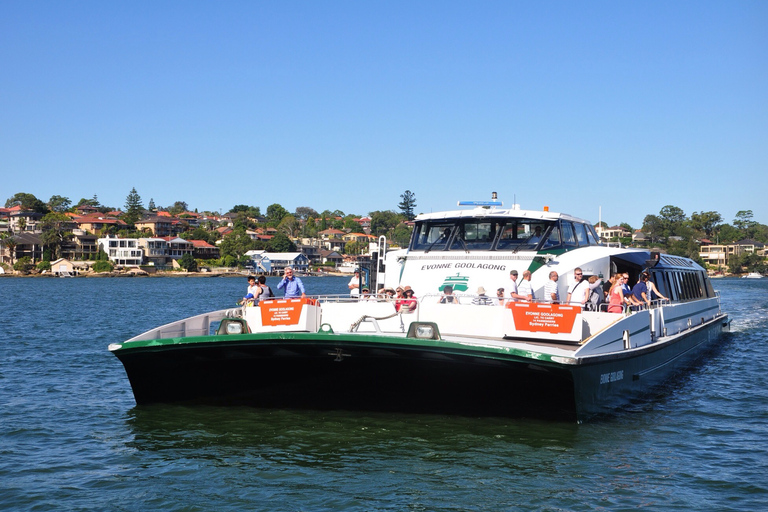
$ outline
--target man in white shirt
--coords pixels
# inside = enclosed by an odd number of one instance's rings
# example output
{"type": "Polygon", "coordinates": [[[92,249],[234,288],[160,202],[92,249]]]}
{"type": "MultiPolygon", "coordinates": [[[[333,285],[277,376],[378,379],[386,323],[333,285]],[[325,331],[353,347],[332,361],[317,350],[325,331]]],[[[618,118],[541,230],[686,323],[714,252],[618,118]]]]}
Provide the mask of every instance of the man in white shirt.
{"type": "Polygon", "coordinates": [[[526,300],[521,294],[520,296],[517,283],[518,275],[518,271],[513,269],[510,273],[510,279],[511,283],[509,285],[509,289],[510,291],[509,296],[512,302],[520,300],[526,300]]]}
{"type": "Polygon", "coordinates": [[[584,306],[589,299],[590,290],[588,281],[583,278],[583,274],[581,269],[577,267],[574,270],[574,283],[570,286],[568,294],[567,293],[566,303],[572,305],[584,306]]]}
{"type": "Polygon", "coordinates": [[[545,302],[556,303],[560,303],[559,295],[559,291],[557,283],[559,277],[557,271],[551,271],[549,275],[549,280],[546,284],[544,290],[544,298],[545,302]]]}
{"type": "Polygon", "coordinates": [[[518,287],[518,292],[517,296],[522,298],[521,300],[529,301],[533,300],[533,292],[532,287],[530,281],[531,277],[531,273],[528,269],[523,272],[523,278],[521,282],[518,287]]]}

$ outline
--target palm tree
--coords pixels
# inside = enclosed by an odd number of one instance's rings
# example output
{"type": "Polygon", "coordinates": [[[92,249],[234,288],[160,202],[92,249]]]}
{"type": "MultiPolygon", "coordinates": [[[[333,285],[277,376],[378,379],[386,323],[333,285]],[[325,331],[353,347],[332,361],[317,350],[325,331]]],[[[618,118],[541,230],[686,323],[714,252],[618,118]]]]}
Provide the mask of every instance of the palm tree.
{"type": "Polygon", "coordinates": [[[5,232],[0,235],[0,245],[6,246],[9,252],[9,256],[11,267],[14,263],[15,250],[17,243],[12,234],[5,232]]]}

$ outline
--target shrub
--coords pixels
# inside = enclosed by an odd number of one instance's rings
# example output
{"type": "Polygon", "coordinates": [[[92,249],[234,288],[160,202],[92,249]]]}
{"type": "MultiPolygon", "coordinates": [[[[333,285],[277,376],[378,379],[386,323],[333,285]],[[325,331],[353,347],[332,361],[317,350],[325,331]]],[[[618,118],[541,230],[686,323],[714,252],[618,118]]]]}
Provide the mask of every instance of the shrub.
{"type": "Polygon", "coordinates": [[[46,260],[45,260],[38,263],[36,268],[40,271],[49,271],[51,270],[51,266],[50,261],[46,260]]]}
{"type": "Polygon", "coordinates": [[[20,258],[14,263],[13,268],[16,271],[23,272],[27,272],[33,267],[30,256],[25,256],[20,258]]]}
{"type": "Polygon", "coordinates": [[[98,273],[105,272],[110,272],[113,270],[113,266],[111,262],[107,261],[100,260],[95,262],[93,266],[93,270],[98,273]]]}

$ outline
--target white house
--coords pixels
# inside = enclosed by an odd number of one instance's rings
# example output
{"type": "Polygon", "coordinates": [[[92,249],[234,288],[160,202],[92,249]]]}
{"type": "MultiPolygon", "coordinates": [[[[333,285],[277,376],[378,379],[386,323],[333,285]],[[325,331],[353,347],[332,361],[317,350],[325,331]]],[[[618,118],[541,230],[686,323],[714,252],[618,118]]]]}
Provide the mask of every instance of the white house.
{"type": "Polygon", "coordinates": [[[308,270],[310,262],[308,257],[302,253],[298,252],[280,253],[270,252],[272,253],[263,252],[262,258],[268,258],[271,263],[271,267],[272,271],[278,272],[289,266],[293,267],[296,271],[304,271],[308,270]]]}
{"type": "Polygon", "coordinates": [[[107,254],[110,260],[117,265],[133,265],[137,266],[142,264],[143,258],[143,250],[139,247],[139,243],[138,239],[129,239],[113,237],[99,238],[97,241],[98,246],[107,254]]]}

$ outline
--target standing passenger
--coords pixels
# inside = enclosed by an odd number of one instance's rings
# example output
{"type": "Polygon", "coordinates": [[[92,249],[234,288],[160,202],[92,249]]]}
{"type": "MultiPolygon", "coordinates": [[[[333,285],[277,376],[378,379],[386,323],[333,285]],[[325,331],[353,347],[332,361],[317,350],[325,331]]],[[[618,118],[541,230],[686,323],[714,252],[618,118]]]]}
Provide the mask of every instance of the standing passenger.
{"type": "Polygon", "coordinates": [[[566,297],[566,303],[583,307],[587,302],[589,298],[589,293],[590,291],[588,283],[583,278],[583,274],[582,269],[578,267],[574,269],[574,283],[566,297]]]}
{"type": "Polygon", "coordinates": [[[285,298],[303,298],[306,296],[303,284],[300,278],[294,276],[293,272],[293,268],[289,266],[285,268],[283,278],[278,285],[278,289],[282,289],[285,288],[285,298]]]}
{"type": "Polygon", "coordinates": [[[519,285],[518,292],[518,297],[521,297],[522,300],[531,301],[533,300],[533,292],[532,287],[530,282],[531,278],[531,273],[528,269],[523,272],[523,279],[519,285]]]}
{"type": "Polygon", "coordinates": [[[560,303],[559,295],[559,291],[557,283],[559,277],[557,271],[551,271],[549,275],[549,280],[546,284],[544,290],[544,301],[551,303],[560,303]]]}

